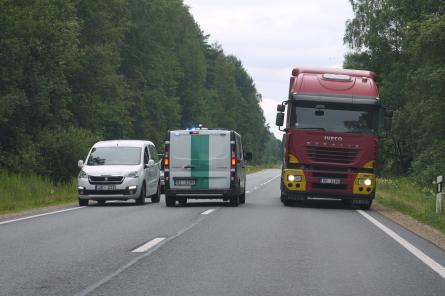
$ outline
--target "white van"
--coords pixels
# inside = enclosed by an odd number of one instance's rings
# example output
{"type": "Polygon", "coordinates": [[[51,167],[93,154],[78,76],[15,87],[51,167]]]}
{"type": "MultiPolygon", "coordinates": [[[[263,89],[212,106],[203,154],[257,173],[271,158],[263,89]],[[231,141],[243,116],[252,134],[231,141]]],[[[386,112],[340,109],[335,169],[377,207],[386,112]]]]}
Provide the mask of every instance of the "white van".
{"type": "Polygon", "coordinates": [[[240,135],[234,131],[218,129],[202,129],[169,131],[165,142],[164,163],[165,195],[166,206],[173,207],[177,201],[184,204],[190,199],[222,199],[230,202],[232,206],[237,206],[241,203],[245,203],[246,180],[245,161],[251,159],[251,152],[244,155],[240,135]]]}
{"type": "Polygon", "coordinates": [[[78,165],[81,170],[78,176],[78,201],[80,206],[84,206],[88,205],[89,200],[94,200],[104,204],[107,200],[122,200],[135,199],[137,205],[144,205],[146,197],[151,197],[152,203],[160,202],[160,160],[154,144],[150,141],[134,140],[113,140],[111,141],[102,141],[93,145],[85,161],[79,160],[78,165]]]}

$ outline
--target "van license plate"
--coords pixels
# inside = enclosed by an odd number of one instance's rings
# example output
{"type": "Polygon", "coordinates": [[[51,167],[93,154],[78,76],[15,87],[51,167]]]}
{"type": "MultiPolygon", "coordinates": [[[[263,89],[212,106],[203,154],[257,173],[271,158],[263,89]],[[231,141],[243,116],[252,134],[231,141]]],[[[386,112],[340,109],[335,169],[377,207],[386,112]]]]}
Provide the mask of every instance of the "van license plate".
{"type": "Polygon", "coordinates": [[[175,179],[175,185],[180,186],[191,186],[195,185],[195,179],[175,179]]]}
{"type": "Polygon", "coordinates": [[[339,179],[325,178],[321,178],[320,182],[323,184],[341,184],[341,180],[339,179]]]}
{"type": "Polygon", "coordinates": [[[116,188],[116,186],[114,185],[96,185],[95,188],[98,191],[102,191],[115,190],[116,188]]]}

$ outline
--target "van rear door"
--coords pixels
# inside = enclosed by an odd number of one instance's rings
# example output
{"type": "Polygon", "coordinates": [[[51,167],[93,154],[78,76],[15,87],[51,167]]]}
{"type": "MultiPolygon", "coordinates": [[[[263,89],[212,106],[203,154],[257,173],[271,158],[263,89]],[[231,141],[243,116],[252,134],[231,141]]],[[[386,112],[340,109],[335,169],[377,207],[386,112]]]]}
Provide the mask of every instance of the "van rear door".
{"type": "Polygon", "coordinates": [[[170,131],[170,188],[178,190],[207,190],[230,189],[230,132],[218,130],[198,130],[194,131],[170,131]]]}

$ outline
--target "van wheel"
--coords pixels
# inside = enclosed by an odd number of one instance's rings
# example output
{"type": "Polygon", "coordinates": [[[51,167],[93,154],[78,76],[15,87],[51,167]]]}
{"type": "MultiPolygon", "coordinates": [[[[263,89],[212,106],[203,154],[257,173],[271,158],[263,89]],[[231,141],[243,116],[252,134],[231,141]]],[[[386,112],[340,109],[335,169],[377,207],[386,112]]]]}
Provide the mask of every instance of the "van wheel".
{"type": "Polygon", "coordinates": [[[234,207],[237,207],[239,205],[240,201],[240,196],[236,194],[230,197],[230,205],[234,207]]]}
{"type": "Polygon", "coordinates": [[[137,205],[144,205],[145,203],[146,192],[146,188],[145,183],[143,183],[139,197],[135,200],[137,205]]]}
{"type": "Polygon", "coordinates": [[[159,203],[160,201],[161,187],[159,182],[158,181],[157,191],[153,196],[152,194],[151,199],[152,203],[159,203]]]}
{"type": "Polygon", "coordinates": [[[169,195],[166,194],[165,197],[166,206],[169,207],[174,207],[176,202],[176,200],[175,196],[169,195]]]}
{"type": "Polygon", "coordinates": [[[89,200],[87,199],[82,199],[78,198],[78,202],[79,206],[88,206],[89,200]]]}
{"type": "Polygon", "coordinates": [[[239,203],[241,204],[245,204],[245,199],[246,197],[245,188],[243,194],[242,193],[239,197],[239,203]]]}

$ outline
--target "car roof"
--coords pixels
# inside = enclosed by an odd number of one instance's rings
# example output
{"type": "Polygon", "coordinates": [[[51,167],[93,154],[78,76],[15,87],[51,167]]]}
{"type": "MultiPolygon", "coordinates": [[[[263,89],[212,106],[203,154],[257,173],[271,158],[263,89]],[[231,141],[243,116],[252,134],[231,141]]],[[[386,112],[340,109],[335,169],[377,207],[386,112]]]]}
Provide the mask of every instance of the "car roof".
{"type": "Polygon", "coordinates": [[[139,140],[110,140],[106,141],[102,141],[95,143],[93,147],[112,147],[116,146],[127,147],[143,147],[148,144],[154,145],[151,141],[139,140]]]}

